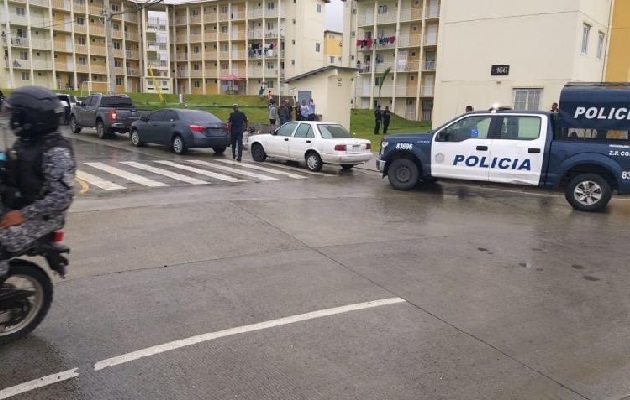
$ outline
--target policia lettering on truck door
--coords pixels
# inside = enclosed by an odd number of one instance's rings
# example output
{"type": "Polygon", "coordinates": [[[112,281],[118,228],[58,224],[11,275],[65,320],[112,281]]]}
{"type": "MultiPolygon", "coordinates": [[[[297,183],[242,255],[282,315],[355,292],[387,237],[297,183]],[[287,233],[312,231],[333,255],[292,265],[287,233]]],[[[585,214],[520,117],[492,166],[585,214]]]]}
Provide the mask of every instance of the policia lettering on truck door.
{"type": "Polygon", "coordinates": [[[75,171],[75,161],[71,144],[57,131],[62,110],[61,105],[56,95],[47,89],[36,86],[27,86],[15,90],[7,99],[7,109],[10,114],[10,128],[15,132],[17,139],[13,147],[8,151],[5,170],[2,177],[1,195],[2,199],[0,227],[0,283],[8,271],[8,262],[11,254],[22,251],[44,236],[63,227],[67,211],[73,200],[73,194],[75,171]]]}

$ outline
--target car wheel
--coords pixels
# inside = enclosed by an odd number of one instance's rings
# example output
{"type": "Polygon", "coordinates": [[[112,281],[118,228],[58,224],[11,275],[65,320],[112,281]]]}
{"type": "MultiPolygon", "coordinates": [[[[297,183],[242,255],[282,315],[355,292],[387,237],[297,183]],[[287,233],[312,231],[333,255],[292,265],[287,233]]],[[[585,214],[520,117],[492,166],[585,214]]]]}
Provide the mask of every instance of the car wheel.
{"type": "Polygon", "coordinates": [[[341,166],[343,170],[350,170],[355,166],[352,164],[342,164],[341,166]]]}
{"type": "Polygon", "coordinates": [[[306,165],[309,170],[313,172],[318,172],[322,169],[323,163],[318,153],[314,151],[311,151],[306,154],[305,158],[306,162],[306,165]]]}
{"type": "Polygon", "coordinates": [[[139,134],[137,129],[131,130],[130,137],[132,145],[136,147],[140,147],[144,146],[144,142],[141,141],[139,134]]]}
{"type": "Polygon", "coordinates": [[[219,155],[224,153],[226,149],[226,147],[214,147],[213,150],[215,154],[219,154],[219,155]]]}
{"type": "Polygon", "coordinates": [[[587,211],[591,212],[603,210],[606,207],[612,196],[612,190],[610,184],[601,175],[595,174],[580,174],[570,180],[565,190],[565,198],[574,209],[581,211],[587,211]]]}
{"type": "Polygon", "coordinates": [[[418,184],[419,174],[419,169],[413,160],[403,158],[394,160],[388,170],[388,178],[392,187],[397,190],[411,190],[418,184]]]}
{"type": "Polygon", "coordinates": [[[107,139],[111,137],[111,133],[109,131],[104,125],[104,123],[100,120],[98,120],[96,124],[96,129],[98,138],[103,139],[107,139]]]}
{"type": "Polygon", "coordinates": [[[262,145],[258,143],[254,143],[252,146],[251,151],[252,157],[254,161],[259,162],[264,162],[267,157],[267,156],[262,145]]]}
{"type": "Polygon", "coordinates": [[[80,133],[81,129],[82,128],[78,126],[76,122],[76,120],[74,116],[71,116],[70,121],[70,128],[73,133],[80,133]]]}
{"type": "Polygon", "coordinates": [[[174,153],[178,154],[179,155],[185,154],[187,152],[187,148],[185,143],[182,137],[178,135],[174,137],[173,142],[173,146],[172,146],[174,153]]]}

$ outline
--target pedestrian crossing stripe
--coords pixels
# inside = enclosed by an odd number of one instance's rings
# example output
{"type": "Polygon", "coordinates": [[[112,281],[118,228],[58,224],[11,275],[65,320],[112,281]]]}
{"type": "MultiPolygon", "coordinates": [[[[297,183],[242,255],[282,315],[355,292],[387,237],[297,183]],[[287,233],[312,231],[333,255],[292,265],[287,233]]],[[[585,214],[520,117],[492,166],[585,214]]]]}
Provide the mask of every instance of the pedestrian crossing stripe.
{"type": "MultiPolygon", "coordinates": [[[[214,160],[210,162],[193,159],[189,159],[181,163],[164,160],[155,160],[151,162],[166,167],[232,183],[246,182],[248,178],[263,181],[279,181],[281,176],[285,176],[291,179],[308,179],[298,173],[306,173],[311,171],[298,171],[294,173],[285,170],[295,171],[289,166],[272,165],[264,167],[252,163],[240,162],[229,160],[214,160]],[[212,171],[212,169],[227,173],[226,174],[212,171]],[[284,170],[275,169],[282,167],[284,170]]],[[[82,164],[90,168],[122,179],[126,181],[149,187],[168,187],[171,185],[137,174],[141,171],[160,176],[176,181],[198,186],[212,184],[212,182],[197,177],[193,177],[164,168],[153,166],[148,162],[120,161],[116,167],[102,162],[87,162],[82,164]],[[134,173],[122,168],[123,166],[139,172],[134,173]]],[[[106,191],[117,191],[129,189],[127,187],[95,175],[92,171],[77,169],[76,174],[77,179],[90,185],[106,191]]]]}

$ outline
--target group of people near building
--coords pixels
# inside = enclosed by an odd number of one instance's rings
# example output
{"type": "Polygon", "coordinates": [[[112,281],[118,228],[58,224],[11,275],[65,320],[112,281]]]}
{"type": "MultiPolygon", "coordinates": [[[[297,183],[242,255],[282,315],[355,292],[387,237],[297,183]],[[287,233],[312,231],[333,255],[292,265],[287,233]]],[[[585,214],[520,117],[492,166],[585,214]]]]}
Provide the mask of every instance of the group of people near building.
{"type": "Polygon", "coordinates": [[[280,105],[276,107],[276,102],[273,98],[269,103],[268,110],[269,108],[269,122],[272,126],[276,126],[276,122],[279,120],[279,126],[281,126],[287,122],[294,120],[299,121],[313,121],[317,120],[315,104],[313,98],[308,101],[302,100],[301,104],[297,103],[295,106],[291,106],[289,100],[282,101],[280,105]]]}

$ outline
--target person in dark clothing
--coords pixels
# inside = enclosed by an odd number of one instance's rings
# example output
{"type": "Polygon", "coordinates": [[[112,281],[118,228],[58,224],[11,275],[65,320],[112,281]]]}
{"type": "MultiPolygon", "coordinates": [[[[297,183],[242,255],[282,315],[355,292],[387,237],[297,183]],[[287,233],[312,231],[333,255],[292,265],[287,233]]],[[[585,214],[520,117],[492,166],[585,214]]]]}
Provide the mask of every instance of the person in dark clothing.
{"type": "Polygon", "coordinates": [[[296,103],[294,107],[296,118],[295,120],[297,121],[301,121],[302,120],[301,115],[301,110],[300,112],[301,107],[299,103],[296,103]]]}
{"type": "Polygon", "coordinates": [[[374,112],[375,119],[375,123],[374,134],[379,136],[380,132],[380,127],[382,120],[382,112],[379,105],[377,107],[374,112]]]}
{"type": "Polygon", "coordinates": [[[239,108],[237,104],[233,104],[233,111],[230,115],[228,121],[231,137],[231,145],[233,158],[240,162],[242,157],[243,143],[243,132],[247,129],[248,125],[248,120],[246,116],[243,112],[239,111],[239,108]]]}
{"type": "Polygon", "coordinates": [[[390,124],[390,121],[391,113],[388,106],[386,106],[382,116],[383,120],[383,134],[387,134],[387,131],[390,124]]]}
{"type": "Polygon", "coordinates": [[[291,121],[290,106],[287,100],[286,100],[280,105],[278,113],[280,121],[280,126],[284,125],[285,123],[291,121]]]}

